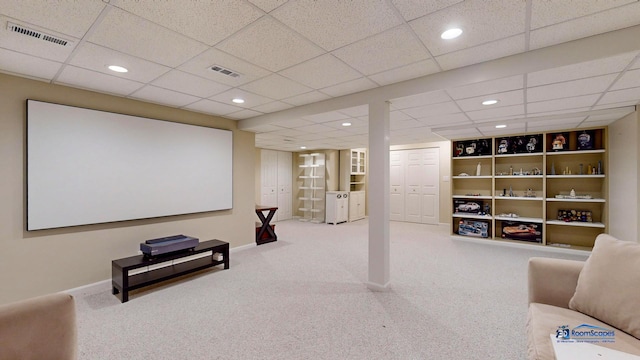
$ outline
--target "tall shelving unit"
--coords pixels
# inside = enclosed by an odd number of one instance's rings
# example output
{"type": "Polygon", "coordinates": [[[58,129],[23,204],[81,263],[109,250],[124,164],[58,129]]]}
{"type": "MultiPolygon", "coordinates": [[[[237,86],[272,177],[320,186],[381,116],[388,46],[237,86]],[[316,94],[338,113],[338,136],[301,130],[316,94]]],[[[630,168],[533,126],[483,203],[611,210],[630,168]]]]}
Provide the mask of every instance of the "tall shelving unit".
{"type": "Polygon", "coordinates": [[[324,222],[325,210],[325,159],[324,154],[320,153],[299,154],[304,163],[299,165],[300,173],[298,177],[301,181],[301,185],[299,188],[300,194],[299,198],[302,206],[298,209],[302,214],[299,221],[306,221],[316,223],[324,222]]]}
{"type": "Polygon", "coordinates": [[[526,135],[532,137],[538,136],[543,145],[530,152],[511,153],[500,146],[502,137],[478,139],[490,144],[491,150],[479,155],[464,155],[465,144],[471,140],[454,141],[452,151],[452,201],[454,205],[452,215],[452,236],[459,237],[460,226],[468,226],[464,219],[486,223],[488,228],[487,237],[476,234],[480,238],[492,241],[500,240],[582,250],[590,250],[597,235],[607,230],[607,179],[605,171],[607,162],[606,141],[606,128],[601,128],[526,135]],[[540,231],[539,241],[535,239],[502,238],[504,226],[514,231],[540,231]],[[568,138],[563,148],[556,144],[555,137],[559,133],[568,138]],[[591,142],[587,149],[580,149],[579,143],[587,133],[591,142]],[[586,221],[575,221],[581,214],[586,221]],[[455,211],[460,206],[469,212],[455,211]],[[573,213],[574,221],[569,221],[573,213]]]}
{"type": "Polygon", "coordinates": [[[366,218],[366,194],[365,190],[366,176],[366,149],[350,149],[340,151],[340,189],[344,191],[349,191],[349,212],[348,221],[350,222],[366,218]]]}

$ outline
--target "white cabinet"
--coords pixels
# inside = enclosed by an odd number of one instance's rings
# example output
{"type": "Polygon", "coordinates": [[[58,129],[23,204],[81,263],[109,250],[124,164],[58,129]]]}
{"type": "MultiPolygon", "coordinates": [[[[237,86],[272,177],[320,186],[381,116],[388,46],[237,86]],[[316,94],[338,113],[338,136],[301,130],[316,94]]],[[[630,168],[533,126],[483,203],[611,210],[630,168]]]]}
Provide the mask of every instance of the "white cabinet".
{"type": "Polygon", "coordinates": [[[278,210],[274,216],[274,221],[290,219],[292,215],[291,211],[292,197],[291,189],[292,185],[292,153],[286,152],[262,149],[261,152],[261,172],[260,177],[261,181],[260,188],[260,205],[265,206],[277,206],[278,210]]]}
{"type": "Polygon", "coordinates": [[[349,222],[362,219],[366,218],[365,217],[366,206],[365,199],[365,191],[353,191],[349,193],[349,222]]]}
{"type": "Polygon", "coordinates": [[[340,150],[340,189],[346,191],[365,191],[366,163],[366,149],[352,149],[350,150],[340,150]]]}
{"type": "Polygon", "coordinates": [[[349,192],[343,191],[332,191],[326,193],[326,222],[334,225],[340,223],[348,221],[349,209],[349,192]]]}
{"type": "Polygon", "coordinates": [[[398,150],[390,152],[390,220],[432,224],[439,224],[439,148],[428,148],[426,149],[398,150]]]}

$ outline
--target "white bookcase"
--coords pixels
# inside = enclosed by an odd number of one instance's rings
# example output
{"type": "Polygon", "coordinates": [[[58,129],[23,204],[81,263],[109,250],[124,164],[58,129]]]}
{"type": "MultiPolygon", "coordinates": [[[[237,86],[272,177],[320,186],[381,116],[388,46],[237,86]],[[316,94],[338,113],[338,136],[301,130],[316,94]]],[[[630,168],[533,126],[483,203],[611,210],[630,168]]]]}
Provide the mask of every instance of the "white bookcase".
{"type": "Polygon", "coordinates": [[[299,166],[300,171],[298,177],[300,181],[299,192],[300,207],[298,209],[301,214],[300,221],[307,221],[317,223],[324,222],[325,210],[325,155],[321,153],[311,153],[307,154],[298,154],[302,160],[299,166]]]}

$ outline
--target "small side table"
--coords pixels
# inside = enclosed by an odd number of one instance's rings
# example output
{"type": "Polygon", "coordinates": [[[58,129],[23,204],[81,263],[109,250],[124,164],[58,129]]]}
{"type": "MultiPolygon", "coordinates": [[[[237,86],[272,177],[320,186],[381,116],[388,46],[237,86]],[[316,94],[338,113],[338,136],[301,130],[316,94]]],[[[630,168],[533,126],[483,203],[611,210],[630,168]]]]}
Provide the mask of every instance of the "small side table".
{"type": "Polygon", "coordinates": [[[259,245],[270,242],[277,241],[277,236],[275,233],[274,227],[270,223],[270,222],[275,214],[278,207],[256,205],[255,211],[257,215],[261,222],[261,225],[256,235],[256,241],[257,245],[259,245]],[[264,216],[263,211],[269,211],[266,217],[264,216]],[[266,231],[267,236],[264,235],[266,231]]]}

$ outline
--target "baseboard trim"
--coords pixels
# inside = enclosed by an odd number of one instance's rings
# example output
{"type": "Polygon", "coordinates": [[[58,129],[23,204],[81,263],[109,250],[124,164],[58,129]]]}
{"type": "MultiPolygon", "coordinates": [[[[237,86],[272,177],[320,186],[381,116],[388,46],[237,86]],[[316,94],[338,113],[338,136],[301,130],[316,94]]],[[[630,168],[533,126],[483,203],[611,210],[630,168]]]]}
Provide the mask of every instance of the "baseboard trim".
{"type": "Polygon", "coordinates": [[[381,292],[386,292],[390,290],[390,282],[388,282],[383,285],[377,284],[378,283],[367,282],[366,284],[368,289],[372,291],[381,292]]]}
{"type": "Polygon", "coordinates": [[[496,240],[469,238],[461,236],[455,236],[455,235],[450,238],[457,241],[471,242],[480,244],[494,246],[501,246],[532,250],[548,252],[568,254],[589,256],[592,251],[578,249],[574,249],[550,246],[546,246],[537,244],[520,243],[496,240]]]}

